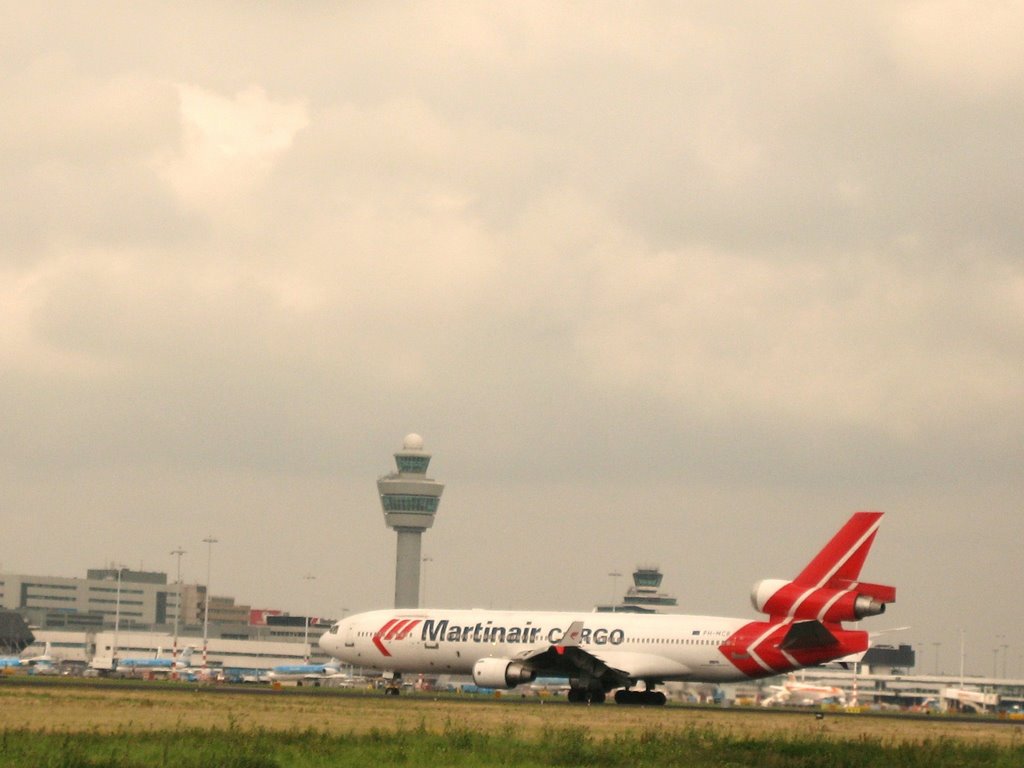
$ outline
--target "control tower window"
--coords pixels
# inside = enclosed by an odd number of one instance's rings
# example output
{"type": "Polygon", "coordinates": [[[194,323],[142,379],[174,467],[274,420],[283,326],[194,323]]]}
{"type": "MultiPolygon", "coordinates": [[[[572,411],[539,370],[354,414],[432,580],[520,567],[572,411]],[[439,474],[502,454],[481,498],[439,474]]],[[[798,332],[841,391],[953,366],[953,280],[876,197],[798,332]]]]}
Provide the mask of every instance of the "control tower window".
{"type": "Polygon", "coordinates": [[[439,504],[439,497],[398,494],[387,494],[381,496],[383,509],[388,512],[415,512],[435,514],[439,504]]]}
{"type": "Polygon", "coordinates": [[[401,473],[424,474],[427,470],[430,460],[430,456],[396,456],[397,467],[401,473]]]}

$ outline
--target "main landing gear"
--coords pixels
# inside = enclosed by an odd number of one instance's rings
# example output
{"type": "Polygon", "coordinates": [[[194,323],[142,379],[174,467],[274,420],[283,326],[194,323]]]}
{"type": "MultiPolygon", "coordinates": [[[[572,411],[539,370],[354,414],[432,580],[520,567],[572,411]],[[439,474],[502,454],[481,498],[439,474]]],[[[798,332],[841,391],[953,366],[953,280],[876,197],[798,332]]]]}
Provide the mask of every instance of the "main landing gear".
{"type": "Polygon", "coordinates": [[[666,697],[663,692],[651,690],[637,691],[623,689],[617,691],[614,698],[617,704],[628,705],[638,705],[661,706],[666,704],[666,697]]]}
{"type": "Polygon", "coordinates": [[[567,699],[569,703],[587,703],[600,704],[605,702],[606,696],[605,691],[597,691],[581,688],[570,688],[567,695],[567,699]]]}
{"type": "MultiPolygon", "coordinates": [[[[644,691],[637,691],[626,689],[617,690],[613,698],[617,704],[632,705],[660,706],[666,704],[666,697],[664,693],[647,687],[644,691]]],[[[571,687],[566,697],[569,703],[581,703],[600,704],[605,702],[606,694],[603,690],[580,687],[571,687]]]]}

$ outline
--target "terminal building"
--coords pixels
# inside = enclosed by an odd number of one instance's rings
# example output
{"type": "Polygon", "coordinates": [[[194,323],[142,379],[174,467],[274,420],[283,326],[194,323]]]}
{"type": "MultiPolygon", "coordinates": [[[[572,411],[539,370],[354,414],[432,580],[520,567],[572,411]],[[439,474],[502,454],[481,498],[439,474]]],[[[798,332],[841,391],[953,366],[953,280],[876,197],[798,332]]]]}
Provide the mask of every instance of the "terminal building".
{"type": "MultiPolygon", "coordinates": [[[[31,624],[44,629],[67,628],[97,629],[117,623],[123,626],[153,627],[171,624],[177,619],[180,625],[197,625],[203,622],[207,588],[198,584],[168,584],[167,573],[104,568],[88,570],[85,578],[0,573],[0,608],[17,611],[31,624]]],[[[230,625],[248,623],[251,608],[246,605],[236,605],[233,598],[210,595],[209,618],[211,623],[230,625]]]]}
{"type": "Polygon", "coordinates": [[[237,604],[233,597],[210,595],[208,619],[206,615],[206,585],[168,583],[167,573],[125,569],[88,569],[85,578],[0,573],[0,608],[20,615],[31,628],[35,641],[25,652],[30,655],[41,654],[48,644],[55,660],[82,665],[104,657],[132,658],[162,654],[170,658],[173,647],[202,649],[204,619],[210,665],[260,668],[311,661],[318,664],[328,660],[319,650],[316,641],[332,620],[290,615],[278,609],[252,609],[249,605],[237,604]],[[178,630],[177,644],[174,635],[175,625],[178,630]]]}

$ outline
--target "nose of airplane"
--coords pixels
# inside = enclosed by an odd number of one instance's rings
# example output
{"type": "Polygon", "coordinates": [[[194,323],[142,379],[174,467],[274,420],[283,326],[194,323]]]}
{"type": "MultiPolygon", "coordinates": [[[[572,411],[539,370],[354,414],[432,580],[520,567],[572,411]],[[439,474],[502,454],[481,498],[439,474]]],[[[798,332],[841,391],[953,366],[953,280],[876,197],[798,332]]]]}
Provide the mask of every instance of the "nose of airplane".
{"type": "Polygon", "coordinates": [[[349,619],[345,619],[335,623],[325,632],[320,636],[318,643],[323,650],[330,655],[336,656],[342,645],[342,638],[344,634],[346,625],[349,619]]]}
{"type": "Polygon", "coordinates": [[[327,653],[333,653],[333,647],[331,641],[332,637],[336,637],[339,630],[337,622],[321,635],[318,641],[319,646],[327,653]]]}

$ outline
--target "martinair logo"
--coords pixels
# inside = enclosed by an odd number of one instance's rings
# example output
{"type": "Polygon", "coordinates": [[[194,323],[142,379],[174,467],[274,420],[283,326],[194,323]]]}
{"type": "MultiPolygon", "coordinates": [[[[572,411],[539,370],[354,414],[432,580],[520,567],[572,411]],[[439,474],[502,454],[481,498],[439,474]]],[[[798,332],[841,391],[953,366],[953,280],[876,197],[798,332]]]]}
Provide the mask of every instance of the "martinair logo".
{"type": "Polygon", "coordinates": [[[383,655],[388,657],[392,655],[384,644],[385,641],[390,642],[404,639],[409,633],[414,628],[420,623],[421,619],[391,619],[375,632],[372,639],[373,643],[383,655]]]}
{"type": "Polygon", "coordinates": [[[571,640],[573,644],[602,646],[607,645],[621,645],[625,640],[624,629],[603,627],[589,628],[573,625],[563,631],[560,627],[542,628],[530,620],[518,625],[496,625],[490,620],[473,624],[454,623],[450,618],[406,618],[392,618],[372,634],[371,641],[384,657],[393,656],[387,644],[407,638],[415,629],[418,633],[418,640],[436,649],[439,643],[452,644],[481,644],[536,645],[542,643],[557,645],[571,640]]]}

